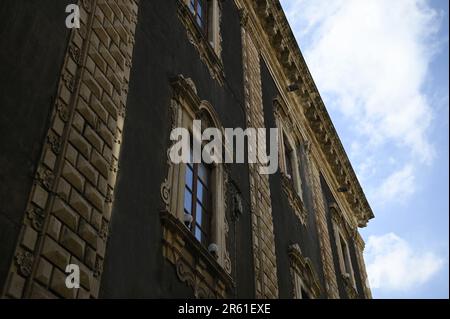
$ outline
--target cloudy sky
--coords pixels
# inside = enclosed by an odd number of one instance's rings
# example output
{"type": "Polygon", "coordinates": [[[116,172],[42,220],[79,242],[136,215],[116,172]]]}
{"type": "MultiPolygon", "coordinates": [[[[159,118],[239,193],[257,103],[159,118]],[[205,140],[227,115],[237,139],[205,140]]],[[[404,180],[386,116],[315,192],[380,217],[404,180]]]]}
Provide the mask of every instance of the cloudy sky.
{"type": "Polygon", "coordinates": [[[449,298],[449,196],[449,140],[449,75],[448,0],[281,0],[282,4],[313,76],[376,216],[362,232],[366,242],[365,257],[374,298],[449,298]]]}

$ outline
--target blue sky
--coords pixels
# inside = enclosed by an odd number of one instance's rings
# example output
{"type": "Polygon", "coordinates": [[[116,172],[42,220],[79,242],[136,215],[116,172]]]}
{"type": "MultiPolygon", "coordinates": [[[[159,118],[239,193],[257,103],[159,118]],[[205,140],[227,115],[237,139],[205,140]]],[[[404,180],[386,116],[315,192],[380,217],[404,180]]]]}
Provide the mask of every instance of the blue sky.
{"type": "Polygon", "coordinates": [[[283,7],[305,58],[376,217],[361,232],[366,242],[365,259],[374,298],[449,298],[449,292],[449,111],[449,38],[448,34],[449,16],[449,0],[281,0],[283,7]]]}

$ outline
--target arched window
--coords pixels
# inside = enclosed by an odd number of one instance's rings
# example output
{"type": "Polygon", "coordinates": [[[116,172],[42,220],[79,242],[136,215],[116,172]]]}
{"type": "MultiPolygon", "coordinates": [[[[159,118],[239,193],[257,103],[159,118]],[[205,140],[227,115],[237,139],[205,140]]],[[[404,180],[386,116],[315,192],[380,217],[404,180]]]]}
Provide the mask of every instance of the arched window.
{"type": "Polygon", "coordinates": [[[189,159],[185,162],[173,163],[168,155],[168,175],[161,187],[161,196],[165,205],[162,215],[164,243],[163,253],[172,263],[176,264],[178,270],[184,270],[189,269],[192,274],[189,278],[179,273],[179,277],[194,288],[212,292],[217,297],[225,297],[225,286],[232,285],[231,270],[231,263],[226,242],[228,227],[225,211],[225,197],[227,176],[223,164],[212,155],[206,159],[199,160],[193,155],[194,149],[194,140],[201,144],[201,139],[194,128],[194,121],[200,120],[202,133],[206,128],[217,128],[223,135],[224,131],[212,106],[209,102],[200,100],[194,83],[180,75],[173,81],[174,97],[171,104],[172,128],[185,128],[189,133],[189,159]],[[198,259],[206,266],[207,276],[198,268],[198,259]],[[200,287],[192,278],[192,275],[205,286],[200,287]],[[213,282],[206,282],[209,278],[213,282]],[[219,279],[221,284],[216,283],[219,279]]]}
{"type": "Polygon", "coordinates": [[[300,142],[298,127],[295,126],[289,115],[286,104],[280,99],[280,97],[274,100],[274,109],[276,124],[279,131],[280,140],[279,147],[279,155],[280,171],[282,179],[283,192],[287,195],[289,202],[295,213],[299,218],[302,224],[306,225],[306,220],[307,214],[303,202],[303,183],[301,177],[300,146],[300,142]]]}
{"type": "Polygon", "coordinates": [[[318,278],[315,271],[309,258],[303,256],[299,244],[294,244],[290,246],[288,251],[290,259],[291,273],[293,293],[293,299],[314,299],[319,298],[321,293],[321,289],[319,283],[318,278]]]}

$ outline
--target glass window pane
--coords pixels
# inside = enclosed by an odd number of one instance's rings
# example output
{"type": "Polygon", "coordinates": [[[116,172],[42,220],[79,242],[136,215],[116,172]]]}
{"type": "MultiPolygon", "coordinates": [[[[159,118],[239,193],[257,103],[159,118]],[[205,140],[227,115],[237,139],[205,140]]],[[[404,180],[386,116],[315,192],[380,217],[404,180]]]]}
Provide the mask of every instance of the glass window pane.
{"type": "Polygon", "coordinates": [[[201,203],[205,204],[205,202],[204,200],[206,191],[202,183],[200,182],[198,182],[197,185],[197,198],[201,203]]]}
{"type": "Polygon", "coordinates": [[[192,195],[189,189],[185,188],[184,201],[184,209],[188,211],[190,214],[192,211],[192,195]]]}
{"type": "Polygon", "coordinates": [[[189,6],[189,10],[190,8],[191,13],[195,13],[195,0],[191,0],[189,6]]]}
{"type": "Polygon", "coordinates": [[[202,236],[203,238],[201,230],[198,226],[195,226],[195,232],[194,234],[197,240],[201,242],[202,240],[202,236]]]}
{"type": "Polygon", "coordinates": [[[191,190],[193,189],[193,172],[191,168],[190,168],[188,164],[186,167],[185,179],[185,183],[187,187],[191,190]]]}
{"type": "Polygon", "coordinates": [[[197,201],[196,210],[196,214],[195,212],[196,219],[196,223],[197,223],[201,226],[203,226],[202,222],[203,220],[203,210],[200,204],[197,201]]]}
{"type": "Polygon", "coordinates": [[[199,166],[199,170],[198,174],[200,179],[204,182],[205,185],[209,185],[209,169],[204,164],[200,164],[199,166]]]}
{"type": "Polygon", "coordinates": [[[198,25],[201,27],[203,27],[203,23],[200,17],[198,15],[196,19],[198,25]]]}
{"type": "Polygon", "coordinates": [[[201,17],[203,16],[202,1],[203,0],[198,0],[197,3],[197,15],[201,17]]]}

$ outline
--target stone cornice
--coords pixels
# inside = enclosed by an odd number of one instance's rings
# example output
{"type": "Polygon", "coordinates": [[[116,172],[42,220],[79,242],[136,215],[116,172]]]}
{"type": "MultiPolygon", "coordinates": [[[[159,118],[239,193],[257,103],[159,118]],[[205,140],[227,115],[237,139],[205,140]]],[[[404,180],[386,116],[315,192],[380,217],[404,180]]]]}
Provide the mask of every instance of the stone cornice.
{"type": "Polygon", "coordinates": [[[356,219],[359,227],[365,227],[367,223],[374,215],[337,133],[305,61],[279,1],[275,0],[261,0],[249,1],[240,1],[256,15],[268,38],[286,77],[291,82],[286,85],[293,83],[298,84],[298,89],[295,94],[307,121],[321,147],[320,147],[328,162],[339,185],[344,186],[349,190],[345,194],[346,200],[349,204],[356,219]]]}

